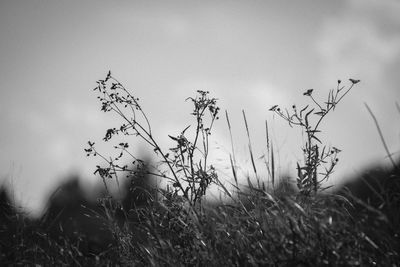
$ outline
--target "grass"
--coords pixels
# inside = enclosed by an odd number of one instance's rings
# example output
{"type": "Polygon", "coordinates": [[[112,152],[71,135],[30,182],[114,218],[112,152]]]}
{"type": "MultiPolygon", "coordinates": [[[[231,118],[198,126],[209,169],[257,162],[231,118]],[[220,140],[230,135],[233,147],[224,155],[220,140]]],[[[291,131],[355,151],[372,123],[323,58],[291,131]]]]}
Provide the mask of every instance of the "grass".
{"type": "MultiPolygon", "coordinates": [[[[311,105],[299,108],[295,106],[288,110],[275,106],[270,109],[293,126],[303,129],[305,138],[303,146],[304,161],[297,163],[298,176],[295,183],[276,178],[273,144],[269,136],[266,122],[267,153],[264,158],[269,177],[261,177],[254,162],[250,134],[245,113],[243,113],[254,177],[239,177],[233,143],[231,156],[232,180],[228,186],[219,179],[218,172],[209,161],[209,143],[214,125],[220,116],[216,98],[210,97],[208,92],[198,91],[197,96],[186,99],[193,104],[193,127],[186,127],[176,135],[169,136],[173,146],[165,152],[154,137],[150,123],[137,98],[109,73],[105,79],[99,81],[95,90],[104,112],[115,112],[122,120],[122,124],[118,127],[108,129],[103,140],[108,143],[116,135],[140,137],[161,160],[155,169],[131,153],[127,141],[114,146],[117,155],[107,157],[97,151],[95,143],[90,141],[85,151],[88,156],[100,157],[103,163],[96,166],[95,174],[99,175],[105,186],[105,196],[99,199],[99,203],[91,203],[84,198],[70,209],[84,215],[80,220],[72,218],[72,224],[67,224],[67,218],[61,218],[68,208],[50,209],[41,220],[31,220],[10,206],[5,193],[2,209],[0,262],[7,264],[33,265],[116,266],[338,266],[397,266],[400,261],[400,231],[398,218],[392,214],[400,214],[398,202],[398,190],[390,191],[387,186],[375,194],[380,202],[374,203],[370,202],[353,191],[338,193],[325,193],[323,184],[336,167],[339,149],[325,145],[319,137],[321,122],[342,100],[359,81],[350,79],[350,86],[346,87],[339,80],[336,88],[330,91],[326,102],[318,102],[310,89],[303,94],[311,100],[311,105]],[[132,183],[128,185],[130,198],[121,201],[110,195],[107,186],[107,179],[113,179],[122,187],[127,177],[132,183]],[[206,201],[205,197],[211,185],[217,186],[226,198],[212,202],[206,201]],[[167,181],[167,187],[149,186],[150,176],[167,181]],[[80,225],[103,229],[88,236],[88,229],[80,225]],[[246,186],[239,186],[242,180],[247,180],[246,186]],[[92,242],[94,236],[100,239],[92,242]],[[94,243],[99,245],[95,250],[94,243]]],[[[395,184],[399,184],[400,174],[396,169],[391,173],[386,173],[395,184]]],[[[229,115],[225,111],[225,117],[232,137],[229,115]]]]}

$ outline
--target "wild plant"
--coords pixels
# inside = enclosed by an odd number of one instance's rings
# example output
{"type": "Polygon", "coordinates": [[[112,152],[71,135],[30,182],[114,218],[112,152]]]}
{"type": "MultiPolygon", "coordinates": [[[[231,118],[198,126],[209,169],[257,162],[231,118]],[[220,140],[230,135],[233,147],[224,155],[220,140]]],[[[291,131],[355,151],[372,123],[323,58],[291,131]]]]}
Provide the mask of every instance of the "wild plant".
{"type": "MultiPolygon", "coordinates": [[[[128,217],[135,229],[117,232],[116,239],[119,261],[127,265],[154,266],[216,266],[220,265],[239,266],[334,266],[372,265],[377,262],[388,267],[399,258],[398,253],[389,246],[394,242],[391,237],[379,239],[380,228],[370,232],[357,220],[353,219],[347,209],[352,204],[342,197],[321,196],[305,205],[293,195],[277,196],[266,191],[263,182],[253,186],[249,179],[249,191],[240,191],[230,123],[227,112],[226,116],[232,144],[232,154],[230,158],[235,188],[239,191],[237,196],[249,202],[211,203],[201,202],[211,183],[216,183],[228,197],[234,197],[219,180],[215,170],[209,161],[209,137],[219,111],[215,98],[210,98],[206,91],[198,91],[197,96],[186,99],[193,104],[192,114],[196,127],[186,127],[177,135],[169,135],[175,146],[164,152],[157,142],[148,119],[137,99],[109,73],[105,79],[99,81],[96,90],[103,111],[116,113],[123,121],[121,126],[106,130],[104,141],[110,141],[115,135],[136,136],[148,144],[168,170],[152,170],[147,172],[167,180],[169,185],[166,190],[161,190],[165,199],[134,213],[135,217],[128,217]],[[182,208],[182,199],[189,204],[189,209],[182,208]],[[139,233],[144,234],[141,242],[139,233]]],[[[275,106],[270,109],[287,121],[291,127],[299,127],[305,132],[304,161],[297,164],[298,174],[297,180],[301,195],[310,196],[323,189],[321,184],[329,177],[337,163],[339,149],[323,144],[319,134],[324,119],[359,81],[350,79],[352,84],[346,89],[339,81],[336,89],[330,90],[327,101],[322,103],[316,101],[310,89],[303,94],[311,99],[313,106],[308,105],[298,110],[294,105],[291,111],[275,106]]],[[[135,169],[118,163],[126,154],[134,165],[141,167],[145,163],[134,156],[128,144],[124,142],[114,147],[118,152],[117,157],[108,158],[98,153],[93,142],[89,141],[89,148],[85,149],[88,155],[99,156],[107,163],[106,167],[97,166],[96,171],[104,181],[111,178],[119,179],[120,173],[136,176],[135,169]]],[[[267,127],[267,142],[269,173],[274,184],[275,174],[274,153],[270,142],[267,127]]],[[[258,183],[261,175],[256,169],[247,120],[243,112],[252,167],[258,183]]]]}
{"type": "MultiPolygon", "coordinates": [[[[101,110],[105,112],[115,112],[124,122],[117,128],[108,129],[103,140],[106,142],[111,140],[113,136],[120,134],[127,136],[136,136],[149,145],[156,155],[161,158],[161,163],[166,165],[169,171],[163,171],[159,168],[149,173],[170,181],[164,196],[181,196],[193,206],[200,202],[210,184],[217,180],[217,174],[214,167],[208,162],[209,150],[209,139],[214,123],[218,118],[218,113],[220,109],[217,105],[217,99],[209,97],[209,92],[197,90],[197,96],[186,98],[193,103],[193,110],[191,114],[195,120],[194,135],[190,138],[188,132],[190,125],[177,135],[168,137],[176,144],[166,153],[161,147],[153,134],[151,125],[147,116],[139,102],[139,98],[133,95],[116,79],[109,72],[104,80],[98,80],[98,86],[93,90],[99,93],[97,97],[101,103],[101,110]]],[[[130,168],[126,165],[118,164],[126,153],[132,160],[132,166],[142,166],[144,162],[136,158],[130,150],[127,141],[113,147],[120,153],[114,158],[106,158],[97,151],[94,142],[88,141],[89,148],[85,149],[87,155],[100,156],[106,163],[107,167],[96,166],[96,171],[102,178],[106,187],[105,179],[115,178],[118,184],[119,173],[126,173],[130,176],[135,176],[136,168],[130,168]]]]}
{"type": "Polygon", "coordinates": [[[323,182],[326,181],[333,172],[335,167],[339,160],[338,155],[341,150],[333,146],[329,146],[325,144],[320,140],[319,135],[321,131],[320,127],[322,122],[330,112],[334,111],[336,107],[349,92],[361,80],[349,79],[351,84],[347,88],[342,84],[341,80],[338,80],[336,88],[329,90],[328,96],[326,102],[317,101],[313,95],[314,89],[308,89],[302,94],[310,99],[313,102],[299,109],[294,104],[291,110],[286,109],[282,110],[277,104],[268,109],[273,112],[288,122],[290,127],[296,126],[301,128],[303,133],[305,133],[304,142],[302,149],[304,160],[303,162],[297,162],[297,186],[301,194],[306,196],[315,195],[318,191],[326,189],[322,187],[323,182]]]}
{"type": "MultiPolygon", "coordinates": [[[[215,99],[208,96],[208,92],[199,91],[197,96],[187,99],[194,105],[192,114],[195,119],[196,128],[185,128],[180,134],[169,136],[175,145],[164,153],[154,137],[149,121],[138,101],[109,73],[105,80],[100,80],[96,88],[103,112],[116,112],[124,121],[120,127],[107,129],[104,141],[108,142],[116,135],[128,136],[133,135],[142,139],[155,151],[169,171],[147,170],[144,162],[133,156],[132,148],[125,141],[116,146],[117,156],[109,158],[98,153],[92,141],[85,150],[88,155],[99,156],[107,163],[105,167],[96,166],[96,171],[104,181],[111,178],[118,180],[123,175],[134,176],[149,173],[167,179],[171,188],[163,191],[164,199],[135,209],[133,213],[117,214],[119,203],[115,203],[112,198],[105,198],[101,203],[104,213],[81,209],[84,217],[106,220],[110,238],[104,251],[85,253],[87,241],[83,240],[86,236],[74,231],[77,240],[68,237],[64,227],[59,223],[59,236],[49,235],[49,226],[56,226],[61,213],[56,212],[37,221],[26,220],[17,213],[9,209],[8,200],[3,203],[0,191],[0,262],[4,265],[121,266],[265,266],[397,266],[400,261],[398,232],[386,233],[381,224],[376,224],[376,215],[367,224],[363,217],[372,215],[364,212],[355,219],[348,210],[353,204],[343,197],[325,194],[304,205],[294,194],[281,197],[267,193],[263,184],[253,187],[249,181],[250,192],[240,192],[249,199],[251,205],[244,205],[240,201],[232,203],[209,203],[201,201],[210,184],[216,182],[229,197],[229,191],[219,181],[209,160],[209,137],[218,113],[215,99]],[[127,157],[134,166],[129,168],[119,162],[127,157]],[[182,200],[191,205],[182,205],[182,200]],[[196,207],[203,207],[200,213],[196,207]]],[[[297,164],[301,174],[298,178],[303,189],[302,194],[310,195],[320,190],[326,175],[319,172],[326,164],[328,170],[336,166],[337,151],[332,147],[322,145],[318,133],[322,121],[358,81],[353,80],[349,89],[339,86],[330,92],[327,103],[317,105],[310,91],[305,92],[317,107],[312,108],[307,106],[298,111],[282,111],[277,106],[272,109],[288,122],[306,131],[305,162],[297,164]]],[[[261,176],[255,167],[246,117],[243,113],[249,145],[251,161],[256,178],[261,176]]],[[[234,153],[231,157],[233,178],[239,191],[234,153]]],[[[274,178],[274,156],[271,143],[270,160],[272,183],[274,178]]],[[[398,211],[397,198],[391,202],[393,209],[387,210],[392,213],[398,211]]],[[[231,129],[227,114],[228,129],[231,129]]],[[[267,151],[269,142],[267,129],[267,151]]],[[[325,169],[322,173],[333,173],[325,169]]],[[[92,222],[89,227],[97,227],[92,222]]],[[[104,242],[105,234],[100,237],[104,242]]]]}

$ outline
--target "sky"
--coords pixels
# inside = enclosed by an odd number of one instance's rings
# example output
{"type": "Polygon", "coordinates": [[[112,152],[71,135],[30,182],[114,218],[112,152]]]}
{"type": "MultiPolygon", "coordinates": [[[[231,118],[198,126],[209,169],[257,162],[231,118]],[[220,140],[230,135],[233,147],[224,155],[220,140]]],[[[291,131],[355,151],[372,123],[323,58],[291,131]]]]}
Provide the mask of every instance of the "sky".
{"type": "MultiPolygon", "coordinates": [[[[163,147],[167,149],[171,143],[167,134],[176,135],[190,123],[191,105],[184,99],[195,94],[196,90],[207,90],[218,99],[222,111],[228,110],[232,124],[235,148],[242,174],[250,173],[246,134],[242,117],[242,109],[246,111],[254,150],[257,157],[265,153],[265,119],[268,122],[278,158],[280,174],[293,174],[296,161],[301,160],[301,134],[267,110],[275,104],[288,107],[306,102],[302,94],[307,88],[313,88],[320,99],[324,99],[330,89],[335,87],[338,79],[348,82],[348,78],[362,79],[323,125],[325,142],[341,149],[340,162],[331,180],[335,183],[352,176],[370,166],[388,161],[375,126],[364,105],[368,104],[376,115],[391,152],[398,157],[400,138],[400,112],[396,110],[396,101],[400,104],[400,2],[395,0],[285,1],[48,1],[41,0],[23,1],[0,0],[0,180],[11,188],[16,202],[34,213],[41,210],[50,192],[71,174],[80,175],[89,189],[100,178],[92,175],[99,160],[86,157],[83,151],[88,140],[100,143],[106,129],[119,125],[118,117],[100,112],[100,106],[92,89],[111,70],[114,76],[138,97],[153,124],[153,129],[163,147]]],[[[229,179],[228,159],[230,151],[229,131],[222,115],[212,136],[213,157],[222,177],[229,179]]],[[[147,147],[132,140],[134,153],[143,154],[147,147]]],[[[104,146],[105,154],[113,152],[104,146]]]]}

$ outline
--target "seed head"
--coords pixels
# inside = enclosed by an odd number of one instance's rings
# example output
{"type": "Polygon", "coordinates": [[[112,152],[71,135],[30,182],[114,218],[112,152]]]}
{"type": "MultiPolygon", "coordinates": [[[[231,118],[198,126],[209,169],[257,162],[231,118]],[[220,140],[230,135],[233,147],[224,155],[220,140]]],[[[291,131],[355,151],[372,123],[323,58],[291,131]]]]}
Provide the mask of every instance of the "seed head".
{"type": "Polygon", "coordinates": [[[349,79],[351,83],[352,82],[354,84],[356,84],[360,82],[360,80],[353,79],[349,79]]]}
{"type": "Polygon", "coordinates": [[[313,91],[313,89],[308,89],[307,91],[302,94],[306,96],[311,96],[311,95],[313,91]]]}

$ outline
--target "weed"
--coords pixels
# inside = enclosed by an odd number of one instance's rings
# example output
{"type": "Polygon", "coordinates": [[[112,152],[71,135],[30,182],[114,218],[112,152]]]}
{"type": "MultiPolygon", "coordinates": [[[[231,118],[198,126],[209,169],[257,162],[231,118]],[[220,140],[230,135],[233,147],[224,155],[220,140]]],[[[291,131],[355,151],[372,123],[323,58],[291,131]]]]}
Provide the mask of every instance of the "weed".
{"type": "Polygon", "coordinates": [[[347,89],[342,84],[341,80],[338,80],[336,88],[330,90],[326,101],[322,103],[316,100],[313,95],[314,89],[307,89],[303,94],[311,99],[313,105],[309,105],[299,108],[293,105],[291,110],[287,109],[283,110],[277,105],[272,106],[269,110],[274,112],[289,123],[290,127],[296,126],[301,128],[305,134],[305,144],[302,149],[304,157],[304,163],[297,163],[297,187],[302,195],[308,196],[326,188],[322,188],[322,183],[327,180],[332,173],[339,159],[337,156],[341,150],[335,147],[330,147],[323,144],[317,135],[321,132],[320,127],[322,122],[330,112],[334,110],[341,101],[360,80],[350,79],[351,84],[347,89]],[[318,169],[323,168],[322,172],[318,169]]]}
{"type": "MultiPolygon", "coordinates": [[[[207,189],[211,183],[217,181],[217,175],[213,166],[209,164],[208,160],[209,150],[209,139],[214,123],[218,118],[219,107],[216,106],[217,99],[208,97],[209,92],[203,91],[197,91],[198,96],[186,98],[193,103],[193,110],[191,114],[195,119],[195,129],[193,138],[189,138],[187,132],[191,125],[188,126],[176,136],[169,135],[170,139],[175,143],[175,146],[169,149],[169,152],[165,152],[154,138],[149,120],[139,103],[139,99],[126,90],[121,83],[116,80],[109,72],[105,79],[98,81],[98,85],[94,90],[101,94],[98,97],[102,106],[101,110],[105,112],[112,111],[116,113],[123,119],[124,123],[117,128],[108,129],[103,140],[108,142],[114,135],[121,134],[128,136],[133,135],[139,137],[151,147],[156,155],[161,157],[161,162],[167,165],[170,173],[161,172],[152,174],[161,177],[170,181],[174,195],[180,194],[192,206],[200,203],[202,198],[206,193],[207,189]],[[127,109],[131,115],[126,114],[127,109]]],[[[126,152],[133,160],[133,165],[138,163],[143,164],[143,162],[139,160],[132,154],[128,151],[129,143],[121,143],[114,148],[121,152],[117,157],[108,159],[98,153],[94,146],[94,143],[89,141],[89,148],[85,149],[86,155],[101,156],[108,166],[105,168],[98,166],[96,171],[103,179],[115,177],[118,183],[118,172],[134,173],[133,169],[128,169],[127,165],[119,166],[118,162],[126,152]]]]}
{"type": "MultiPolygon", "coordinates": [[[[253,185],[248,176],[248,188],[244,189],[239,186],[236,160],[232,138],[232,154],[230,158],[235,194],[231,193],[218,179],[217,172],[209,161],[209,138],[219,111],[216,99],[210,98],[208,92],[198,91],[196,96],[188,99],[193,105],[194,128],[187,127],[177,135],[169,136],[175,145],[165,152],[154,137],[150,123],[137,98],[131,95],[109,72],[105,79],[99,81],[95,89],[103,111],[116,113],[124,122],[119,127],[107,129],[103,141],[109,142],[116,135],[140,137],[150,147],[159,158],[164,169],[148,169],[148,163],[135,157],[126,141],[114,146],[118,156],[112,157],[104,156],[97,151],[94,142],[89,141],[85,151],[88,156],[99,156],[106,163],[105,167],[96,166],[95,174],[101,176],[107,192],[107,179],[115,179],[118,184],[123,174],[133,180],[131,194],[141,193],[132,198],[119,201],[109,195],[100,198],[96,207],[91,206],[75,182],[69,187],[78,192],[69,205],[62,203],[55,209],[37,221],[30,221],[12,208],[4,194],[0,193],[0,262],[4,265],[111,266],[398,266],[400,246],[398,238],[387,231],[381,217],[382,212],[374,212],[382,206],[389,205],[389,211],[398,211],[398,194],[380,194],[378,201],[379,208],[363,203],[367,208],[356,213],[352,212],[358,204],[356,197],[351,199],[335,194],[316,194],[322,190],[322,184],[333,171],[339,150],[322,144],[318,134],[321,122],[336,106],[359,80],[350,80],[351,85],[346,91],[339,81],[337,88],[329,92],[328,100],[322,104],[315,100],[310,89],[304,93],[316,106],[282,111],[277,105],[270,109],[294,126],[298,126],[305,131],[304,162],[298,165],[298,192],[288,193],[285,180],[279,184],[276,178],[274,152],[266,124],[267,154],[264,158],[274,190],[269,191],[255,165],[247,119],[243,111],[251,163],[258,185],[253,185]],[[211,183],[217,184],[228,199],[209,203],[203,199],[211,183]],[[148,188],[140,181],[146,181],[152,175],[168,181],[167,188],[148,188]],[[67,222],[62,212],[69,209],[80,213],[67,222]],[[89,249],[90,240],[110,245],[97,247],[96,252],[89,249]],[[102,228],[101,234],[85,230],[85,227],[97,228],[100,224],[102,228]],[[119,162],[128,158],[129,166],[119,162]],[[48,234],[49,229],[58,230],[53,234],[48,234]]],[[[228,127],[232,137],[230,120],[226,111],[228,127]]],[[[398,222],[398,216],[387,217],[398,222]]]]}

